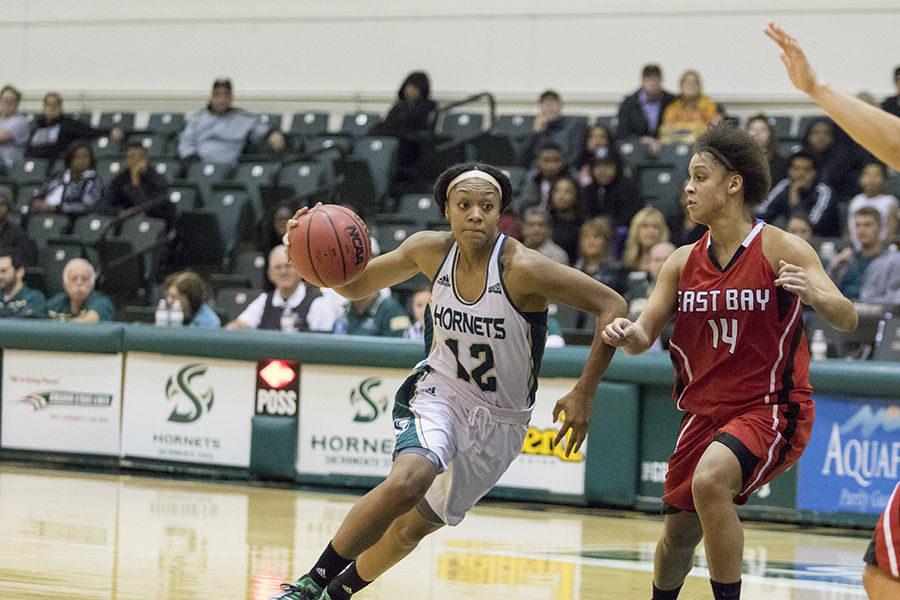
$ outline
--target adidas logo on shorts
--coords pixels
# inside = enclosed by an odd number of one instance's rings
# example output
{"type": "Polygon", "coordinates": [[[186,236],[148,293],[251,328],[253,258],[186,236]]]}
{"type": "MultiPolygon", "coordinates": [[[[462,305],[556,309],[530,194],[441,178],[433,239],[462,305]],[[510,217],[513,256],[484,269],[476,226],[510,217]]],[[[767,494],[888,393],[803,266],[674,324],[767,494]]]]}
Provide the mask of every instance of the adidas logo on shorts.
{"type": "Polygon", "coordinates": [[[497,283],[489,287],[488,292],[490,293],[501,294],[502,292],[500,283],[497,283]]]}
{"type": "Polygon", "coordinates": [[[451,284],[448,275],[444,275],[437,280],[437,285],[439,285],[447,287],[451,287],[451,284]]]}

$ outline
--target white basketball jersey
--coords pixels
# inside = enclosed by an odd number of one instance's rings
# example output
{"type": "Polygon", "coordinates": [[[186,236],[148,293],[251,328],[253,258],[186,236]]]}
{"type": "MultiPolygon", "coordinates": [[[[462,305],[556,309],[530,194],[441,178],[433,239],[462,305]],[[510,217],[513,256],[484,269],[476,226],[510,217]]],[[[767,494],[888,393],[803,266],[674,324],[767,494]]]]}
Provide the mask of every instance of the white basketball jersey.
{"type": "Polygon", "coordinates": [[[425,341],[429,354],[423,363],[446,378],[456,390],[495,407],[517,409],[526,409],[532,406],[537,388],[539,370],[546,338],[547,312],[522,313],[512,303],[503,284],[501,260],[506,235],[500,234],[494,246],[488,265],[485,286],[480,295],[474,302],[465,302],[457,292],[456,273],[458,246],[454,243],[435,277],[431,299],[425,316],[425,341]]]}

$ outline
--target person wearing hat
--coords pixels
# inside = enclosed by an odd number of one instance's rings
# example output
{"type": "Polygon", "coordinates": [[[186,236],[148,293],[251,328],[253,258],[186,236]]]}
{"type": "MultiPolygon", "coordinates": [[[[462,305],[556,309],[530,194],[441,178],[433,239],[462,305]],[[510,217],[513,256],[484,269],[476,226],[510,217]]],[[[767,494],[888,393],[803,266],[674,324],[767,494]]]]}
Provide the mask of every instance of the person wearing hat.
{"type": "Polygon", "coordinates": [[[24,265],[33,267],[37,262],[37,249],[34,243],[27,235],[22,227],[10,220],[9,216],[13,209],[13,201],[10,189],[5,186],[0,186],[0,249],[9,249],[15,251],[21,258],[24,265]]]}
{"type": "Polygon", "coordinates": [[[205,162],[231,165],[236,164],[248,140],[255,144],[264,141],[273,152],[281,152],[285,146],[285,138],[281,132],[262,122],[256,114],[232,106],[232,84],[230,79],[220,78],[214,81],[208,106],[190,116],[180,136],[178,146],[178,155],[183,161],[198,160],[205,162]]]}
{"type": "MultiPolygon", "coordinates": [[[[624,300],[612,290],[577,270],[558,264],[499,232],[499,216],[512,200],[510,180],[496,167],[479,163],[467,163],[448,168],[435,183],[435,200],[450,224],[451,231],[422,231],[409,236],[398,248],[372,259],[358,277],[334,290],[354,302],[422,273],[434,282],[425,320],[426,356],[397,391],[393,412],[395,438],[392,470],[386,479],[356,504],[310,570],[273,597],[285,600],[347,600],[412,552],[421,539],[444,526],[457,526],[476,502],[491,489],[519,454],[534,406],[546,334],[549,302],[561,302],[596,315],[599,330],[578,383],[554,406],[553,419],[565,415],[555,442],[566,440],[565,456],[578,452],[588,430],[595,390],[613,354],[611,348],[599,342],[599,331],[627,309],[624,300]]],[[[308,208],[302,208],[289,223],[286,238],[308,208]]]]}
{"type": "Polygon", "coordinates": [[[581,199],[582,205],[590,217],[605,216],[610,218],[614,226],[628,226],[632,218],[644,205],[637,184],[625,171],[624,164],[617,152],[611,149],[605,149],[594,156],[589,163],[592,182],[581,189],[581,199]]]}

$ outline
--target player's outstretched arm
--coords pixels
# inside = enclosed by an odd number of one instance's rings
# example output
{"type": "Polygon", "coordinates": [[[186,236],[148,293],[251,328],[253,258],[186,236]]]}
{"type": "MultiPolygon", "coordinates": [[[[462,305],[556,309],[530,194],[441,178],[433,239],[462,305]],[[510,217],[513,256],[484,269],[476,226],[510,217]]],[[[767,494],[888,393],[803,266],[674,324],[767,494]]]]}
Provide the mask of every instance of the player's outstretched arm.
{"type": "Polygon", "coordinates": [[[634,322],[624,318],[617,319],[604,328],[602,335],[606,343],[618,347],[622,347],[628,354],[637,355],[649,349],[660,334],[664,326],[673,316],[676,308],[678,283],[682,268],[693,246],[684,246],[676,250],[664,263],[647,303],[639,318],[634,322]]]}
{"type": "Polygon", "coordinates": [[[843,129],[855,140],[880,159],[896,169],[900,169],[900,118],[870,105],[848,94],[835,90],[817,77],[797,40],[774,23],[770,23],[764,33],[778,44],[782,51],[780,55],[793,85],[808,95],[843,129]]]}
{"type": "Polygon", "coordinates": [[[627,312],[627,304],[618,293],[581,272],[554,262],[535,252],[525,251],[517,269],[513,269],[514,277],[521,287],[527,288],[531,294],[550,300],[560,302],[597,316],[597,333],[593,340],[590,353],[575,387],[556,403],[553,414],[555,422],[563,413],[563,421],[556,438],[556,443],[560,443],[569,434],[566,455],[579,450],[586,437],[590,422],[592,402],[598,385],[616,349],[604,343],[599,334],[604,326],[627,312]]]}
{"type": "Polygon", "coordinates": [[[778,260],[778,276],[774,283],[799,296],[801,301],[812,308],[832,326],[840,331],[854,331],[858,323],[858,315],[852,302],[844,296],[826,273],[818,256],[812,247],[797,236],[778,230],[771,237],[774,252],[773,256],[778,260]]]}

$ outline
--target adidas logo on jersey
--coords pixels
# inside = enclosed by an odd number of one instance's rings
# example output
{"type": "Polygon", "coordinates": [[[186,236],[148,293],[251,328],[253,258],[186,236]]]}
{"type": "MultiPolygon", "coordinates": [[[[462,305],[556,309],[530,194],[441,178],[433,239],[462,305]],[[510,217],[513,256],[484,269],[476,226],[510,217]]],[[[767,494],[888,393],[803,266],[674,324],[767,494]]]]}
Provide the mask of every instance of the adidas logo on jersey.
{"type": "Polygon", "coordinates": [[[431,386],[433,387],[424,388],[420,388],[417,392],[422,393],[428,394],[434,396],[436,391],[436,386],[431,386]]]}
{"type": "Polygon", "coordinates": [[[447,287],[451,287],[451,284],[448,275],[444,275],[438,279],[436,283],[439,285],[447,287]]]}
{"type": "Polygon", "coordinates": [[[489,287],[488,292],[491,293],[500,294],[502,293],[501,284],[497,283],[489,287]]]}

